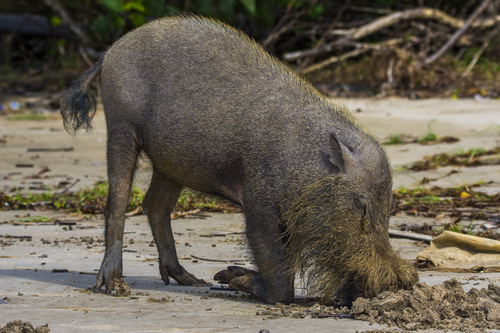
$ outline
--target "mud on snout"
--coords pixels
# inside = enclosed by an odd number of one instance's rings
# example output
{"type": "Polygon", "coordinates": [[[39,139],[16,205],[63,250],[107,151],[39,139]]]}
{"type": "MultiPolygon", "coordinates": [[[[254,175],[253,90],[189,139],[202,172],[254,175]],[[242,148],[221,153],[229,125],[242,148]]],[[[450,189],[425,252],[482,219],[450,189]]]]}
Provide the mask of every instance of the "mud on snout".
{"type": "Polygon", "coordinates": [[[418,280],[418,275],[413,267],[396,252],[390,246],[387,228],[373,232],[365,232],[360,221],[356,220],[348,194],[349,186],[336,177],[326,177],[304,188],[302,193],[283,217],[283,223],[286,230],[283,236],[283,243],[287,268],[296,272],[302,277],[310,296],[320,297],[323,303],[329,304],[336,298],[347,298],[347,303],[358,296],[373,297],[385,290],[410,289],[418,280]]]}

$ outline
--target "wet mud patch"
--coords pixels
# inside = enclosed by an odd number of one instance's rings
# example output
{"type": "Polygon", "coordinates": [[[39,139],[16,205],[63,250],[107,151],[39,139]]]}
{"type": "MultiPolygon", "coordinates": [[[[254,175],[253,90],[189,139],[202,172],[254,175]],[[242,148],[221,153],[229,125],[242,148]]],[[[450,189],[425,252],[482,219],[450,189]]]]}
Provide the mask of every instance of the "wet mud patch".
{"type": "Polygon", "coordinates": [[[30,322],[24,322],[21,320],[13,320],[4,326],[0,328],[0,333],[48,333],[50,330],[48,326],[48,324],[39,326],[38,325],[35,329],[33,326],[30,322]]]}

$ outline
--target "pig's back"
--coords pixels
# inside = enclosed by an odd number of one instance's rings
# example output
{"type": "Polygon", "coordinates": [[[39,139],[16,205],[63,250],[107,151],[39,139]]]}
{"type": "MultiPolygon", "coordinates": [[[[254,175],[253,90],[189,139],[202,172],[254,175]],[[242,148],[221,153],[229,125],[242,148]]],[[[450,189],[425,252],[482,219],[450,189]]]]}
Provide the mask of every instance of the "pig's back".
{"type": "Polygon", "coordinates": [[[102,72],[103,98],[108,126],[133,127],[139,141],[153,163],[178,176],[175,180],[189,178],[189,174],[205,177],[203,169],[225,177],[229,174],[241,174],[241,169],[260,171],[259,166],[265,167],[267,173],[283,172],[283,161],[297,158],[297,154],[305,153],[299,158],[308,160],[321,149],[328,149],[328,133],[335,132],[333,127],[360,127],[345,108],[336,106],[319,94],[316,90],[245,35],[228,26],[214,21],[197,18],[169,18],[152,22],[125,35],[108,50],[104,60],[102,72]]]}

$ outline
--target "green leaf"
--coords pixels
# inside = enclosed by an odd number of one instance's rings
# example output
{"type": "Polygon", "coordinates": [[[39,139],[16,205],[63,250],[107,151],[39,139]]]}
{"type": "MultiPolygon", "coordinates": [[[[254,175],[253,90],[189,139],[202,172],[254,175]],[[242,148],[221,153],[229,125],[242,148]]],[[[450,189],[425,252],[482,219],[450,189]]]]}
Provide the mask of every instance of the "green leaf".
{"type": "Polygon", "coordinates": [[[122,2],[119,0],[103,0],[101,4],[103,7],[110,11],[114,13],[121,13],[124,11],[124,7],[122,2]]]}
{"type": "Polygon", "coordinates": [[[258,23],[260,25],[267,28],[272,28],[275,24],[276,20],[276,16],[269,3],[263,2],[264,3],[259,3],[259,8],[258,6],[257,14],[255,19],[258,23]]]}
{"type": "Polygon", "coordinates": [[[109,38],[110,32],[113,26],[113,24],[110,18],[103,16],[99,16],[92,22],[91,26],[92,28],[100,38],[106,40],[109,38]]]}
{"type": "Polygon", "coordinates": [[[240,0],[240,1],[242,4],[248,11],[252,16],[254,16],[256,12],[256,0],[240,0]]]}
{"type": "Polygon", "coordinates": [[[56,27],[62,24],[62,19],[57,16],[52,16],[51,18],[51,22],[52,26],[56,27]]]}
{"type": "Polygon", "coordinates": [[[48,222],[52,221],[48,218],[44,216],[28,216],[30,217],[25,217],[21,219],[21,222],[48,222]]]}
{"type": "Polygon", "coordinates": [[[182,13],[181,7],[180,9],[179,7],[172,5],[167,5],[166,8],[167,14],[172,15],[178,15],[182,13]]]}
{"type": "Polygon", "coordinates": [[[145,7],[140,0],[135,0],[137,1],[130,1],[126,3],[123,7],[124,10],[126,11],[130,11],[134,10],[143,13],[147,12],[146,11],[145,7]]]}
{"type": "Polygon", "coordinates": [[[214,12],[214,5],[213,0],[197,0],[195,1],[194,2],[194,8],[196,9],[197,13],[202,15],[205,16],[211,16],[214,12]]]}
{"type": "Polygon", "coordinates": [[[312,5],[308,11],[308,16],[312,19],[316,19],[320,18],[320,17],[324,11],[324,9],[323,5],[319,4],[314,4],[313,7],[312,5]]]}
{"type": "Polygon", "coordinates": [[[167,10],[166,10],[168,6],[165,6],[164,0],[156,0],[158,1],[152,0],[143,0],[142,2],[144,6],[146,14],[151,16],[160,17],[164,16],[167,14],[167,10]]]}
{"type": "Polygon", "coordinates": [[[124,26],[125,22],[124,18],[120,16],[115,15],[113,19],[113,26],[115,30],[120,30],[124,26]]]}
{"type": "Polygon", "coordinates": [[[235,0],[219,0],[219,13],[221,18],[227,21],[231,21],[234,13],[234,10],[235,0]]]}
{"type": "Polygon", "coordinates": [[[142,14],[138,13],[134,13],[129,15],[129,18],[134,26],[137,27],[142,26],[146,21],[146,17],[142,14]]]}

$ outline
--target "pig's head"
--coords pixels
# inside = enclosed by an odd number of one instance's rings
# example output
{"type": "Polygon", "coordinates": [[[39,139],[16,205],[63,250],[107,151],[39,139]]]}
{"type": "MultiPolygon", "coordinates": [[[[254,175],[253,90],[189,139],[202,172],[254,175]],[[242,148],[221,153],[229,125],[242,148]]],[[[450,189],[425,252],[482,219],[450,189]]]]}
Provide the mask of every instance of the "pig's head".
{"type": "Polygon", "coordinates": [[[417,272],[391,248],[388,234],[389,218],[392,206],[392,177],[389,162],[382,148],[370,137],[365,137],[370,143],[351,148],[339,142],[334,135],[330,135],[330,144],[329,161],[334,172],[330,175],[318,180],[304,188],[282,220],[286,229],[283,241],[290,269],[299,272],[305,280],[308,288],[314,294],[323,298],[323,302],[329,303],[335,298],[340,298],[347,303],[357,296],[373,297],[385,290],[406,289],[414,285],[418,280],[417,272]]]}

